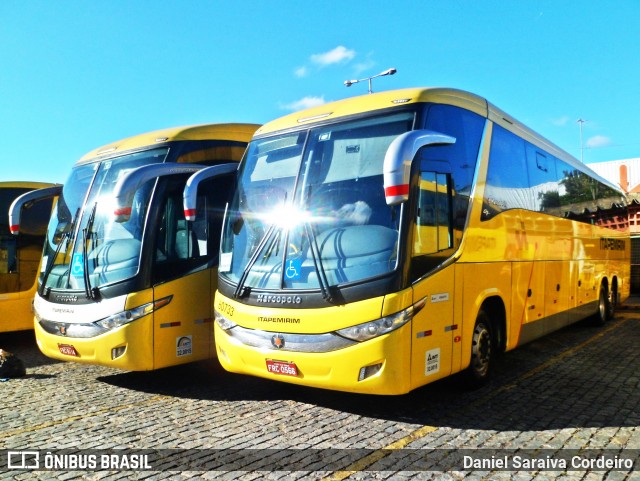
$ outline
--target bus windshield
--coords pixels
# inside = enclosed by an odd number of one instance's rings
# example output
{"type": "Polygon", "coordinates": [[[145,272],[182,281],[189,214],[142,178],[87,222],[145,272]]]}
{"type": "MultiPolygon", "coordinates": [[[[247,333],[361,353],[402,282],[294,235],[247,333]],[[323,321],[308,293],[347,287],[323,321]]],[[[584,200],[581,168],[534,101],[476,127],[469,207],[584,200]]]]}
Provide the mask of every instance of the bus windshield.
{"type": "Polygon", "coordinates": [[[169,148],[160,148],[74,167],[64,186],[63,191],[49,223],[44,251],[40,281],[43,288],[83,290],[87,291],[132,277],[138,272],[144,223],[153,183],[149,182],[137,191],[130,219],[124,223],[115,222],[112,193],[118,179],[128,172],[138,167],[152,163],[162,163],[165,159],[169,148]]]}
{"type": "Polygon", "coordinates": [[[237,285],[236,296],[240,295],[244,287],[263,289],[320,289],[357,282],[391,272],[396,268],[400,219],[399,207],[386,205],[383,184],[383,161],[388,146],[399,135],[413,128],[414,112],[397,113],[340,122],[312,129],[258,139],[251,142],[239,174],[237,191],[227,214],[223,231],[219,272],[223,278],[237,285]]]}

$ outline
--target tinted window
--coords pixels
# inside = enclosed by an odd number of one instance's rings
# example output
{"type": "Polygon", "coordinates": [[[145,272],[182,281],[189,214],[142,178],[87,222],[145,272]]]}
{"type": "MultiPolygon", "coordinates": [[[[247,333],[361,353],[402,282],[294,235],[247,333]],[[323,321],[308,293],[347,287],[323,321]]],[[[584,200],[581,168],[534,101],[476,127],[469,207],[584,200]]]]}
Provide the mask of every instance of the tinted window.
{"type": "Polygon", "coordinates": [[[424,148],[419,152],[418,157],[421,162],[421,171],[432,171],[429,165],[432,161],[449,163],[454,195],[454,228],[462,229],[466,220],[472,183],[485,122],[484,118],[474,113],[464,109],[447,105],[435,104],[428,107],[425,129],[435,131],[455,137],[456,143],[444,146],[435,146],[424,148]]]}
{"type": "Polygon", "coordinates": [[[505,210],[518,208],[527,209],[533,209],[533,201],[529,187],[529,178],[526,166],[526,153],[524,140],[497,125],[494,125],[491,143],[491,150],[485,190],[482,214],[482,220],[486,220],[505,210]]]}
{"type": "Polygon", "coordinates": [[[494,125],[481,220],[487,220],[508,209],[525,209],[615,229],[626,229],[628,223],[624,198],[620,193],[582,171],[540,149],[498,125],[494,125]]]}

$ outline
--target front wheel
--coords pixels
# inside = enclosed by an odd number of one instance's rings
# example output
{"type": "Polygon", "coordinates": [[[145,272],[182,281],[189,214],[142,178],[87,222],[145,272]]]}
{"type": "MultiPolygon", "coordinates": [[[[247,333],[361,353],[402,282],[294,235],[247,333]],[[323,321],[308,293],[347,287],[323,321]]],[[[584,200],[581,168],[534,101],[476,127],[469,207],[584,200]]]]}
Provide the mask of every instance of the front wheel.
{"type": "Polygon", "coordinates": [[[466,380],[469,386],[473,388],[480,387],[488,382],[493,367],[495,356],[495,348],[493,340],[491,325],[488,315],[484,311],[480,311],[477,317],[473,333],[471,349],[471,362],[466,372],[466,380]]]}

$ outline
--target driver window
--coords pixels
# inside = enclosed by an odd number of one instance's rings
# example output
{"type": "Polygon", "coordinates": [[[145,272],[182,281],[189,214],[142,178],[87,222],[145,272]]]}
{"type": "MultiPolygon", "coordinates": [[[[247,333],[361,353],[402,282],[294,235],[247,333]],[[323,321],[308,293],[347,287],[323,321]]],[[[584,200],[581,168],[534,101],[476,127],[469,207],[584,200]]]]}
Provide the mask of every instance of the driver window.
{"type": "Polygon", "coordinates": [[[412,280],[418,279],[440,263],[451,254],[454,246],[453,213],[453,196],[452,183],[450,174],[427,171],[420,174],[419,188],[417,202],[417,212],[414,220],[413,237],[412,280]]]}
{"type": "Polygon", "coordinates": [[[185,183],[176,184],[169,192],[161,208],[159,219],[154,234],[155,243],[154,256],[154,283],[177,278],[190,272],[203,269],[217,263],[222,222],[226,205],[234,184],[235,174],[207,180],[200,185],[197,200],[198,218],[194,221],[187,221],[184,215],[182,194],[185,183]]]}

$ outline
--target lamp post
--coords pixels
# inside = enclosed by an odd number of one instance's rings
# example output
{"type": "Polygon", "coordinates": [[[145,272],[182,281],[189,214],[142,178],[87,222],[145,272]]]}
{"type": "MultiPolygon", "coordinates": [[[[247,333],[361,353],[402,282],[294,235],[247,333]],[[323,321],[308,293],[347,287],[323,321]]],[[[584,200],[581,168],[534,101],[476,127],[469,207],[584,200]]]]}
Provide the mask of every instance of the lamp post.
{"type": "Polygon", "coordinates": [[[372,92],[372,79],[378,77],[390,75],[394,75],[397,71],[394,67],[384,71],[376,75],[369,77],[361,79],[347,80],[343,82],[345,86],[349,87],[353,84],[363,81],[368,80],[368,93],[371,94],[372,92]]]}
{"type": "Polygon", "coordinates": [[[578,122],[580,126],[580,143],[581,163],[584,163],[584,157],[583,136],[583,124],[588,121],[581,118],[577,120],[577,124],[578,122]]]}

